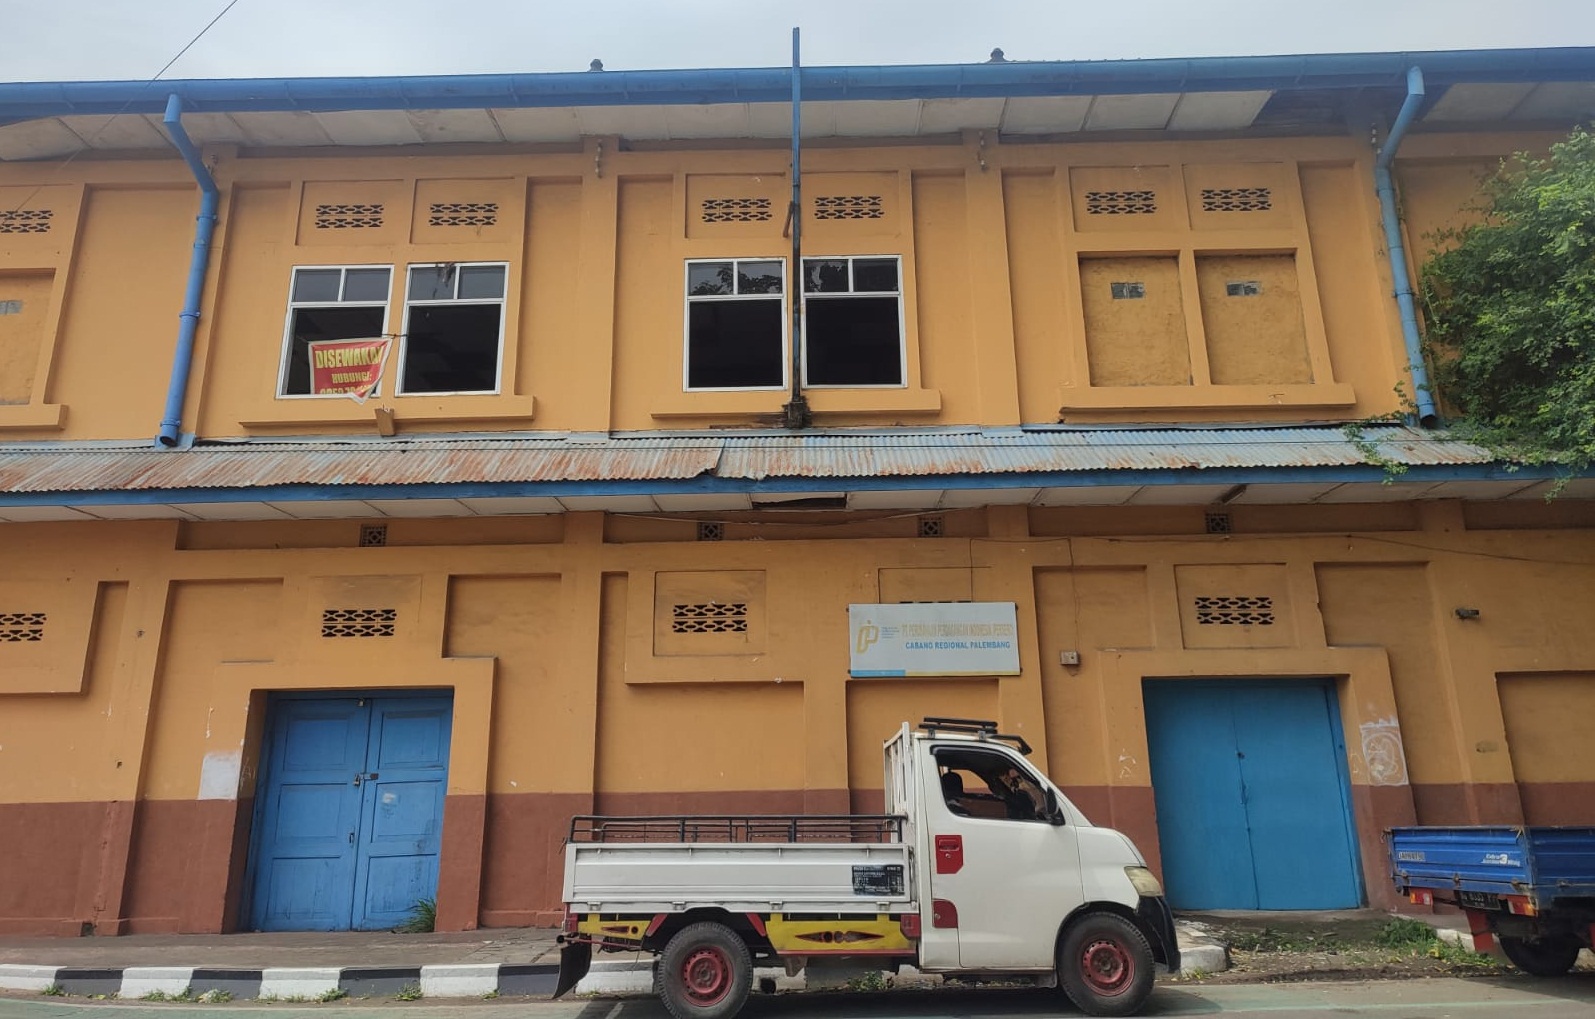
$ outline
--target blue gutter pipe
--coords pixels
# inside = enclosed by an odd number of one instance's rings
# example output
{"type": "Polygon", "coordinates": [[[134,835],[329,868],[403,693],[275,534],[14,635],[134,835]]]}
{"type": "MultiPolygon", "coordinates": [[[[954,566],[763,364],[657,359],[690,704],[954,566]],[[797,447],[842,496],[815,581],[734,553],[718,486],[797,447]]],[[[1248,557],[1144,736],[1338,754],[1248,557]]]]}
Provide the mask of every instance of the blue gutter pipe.
{"type": "Polygon", "coordinates": [[[1407,96],[1383,145],[1378,152],[1374,169],[1376,188],[1386,240],[1386,245],[1401,321],[1401,325],[1414,391],[1417,422],[1423,427],[1434,427],[1439,421],[1423,355],[1412,287],[1407,262],[1391,168],[1401,141],[1425,99],[1424,77],[1420,68],[1414,65],[1407,73],[1407,96]]]}
{"type": "Polygon", "coordinates": [[[181,124],[182,99],[174,92],[167,102],[163,122],[168,135],[190,169],[203,192],[197,217],[188,278],[164,411],[157,437],[157,446],[174,447],[180,444],[182,413],[190,371],[212,239],[218,215],[220,193],[198,150],[181,124]]]}
{"type": "MultiPolygon", "coordinates": [[[[1559,48],[1130,60],[1013,62],[1002,64],[808,67],[801,70],[803,96],[809,102],[836,101],[1399,87],[1408,69],[1421,63],[1437,88],[1460,82],[1588,81],[1595,76],[1595,46],[1559,48]]],[[[185,80],[162,82],[169,92],[181,95],[187,112],[414,110],[789,102],[791,88],[789,68],[732,68],[476,75],[185,80]]],[[[158,113],[161,106],[144,81],[115,82],[25,82],[0,84],[0,123],[44,117],[115,113],[158,113]]]]}

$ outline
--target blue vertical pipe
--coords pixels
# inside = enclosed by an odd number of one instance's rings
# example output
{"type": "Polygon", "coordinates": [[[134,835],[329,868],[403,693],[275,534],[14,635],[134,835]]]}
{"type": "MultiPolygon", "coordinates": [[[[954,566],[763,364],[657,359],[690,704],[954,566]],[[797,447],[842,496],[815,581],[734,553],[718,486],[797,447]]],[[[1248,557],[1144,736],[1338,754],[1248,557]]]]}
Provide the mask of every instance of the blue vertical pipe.
{"type": "Polygon", "coordinates": [[[1408,94],[1384,143],[1378,152],[1374,169],[1375,181],[1403,335],[1413,385],[1418,423],[1424,427],[1434,427],[1439,421],[1423,355],[1412,286],[1409,276],[1391,167],[1402,139],[1421,106],[1425,96],[1424,80],[1420,67],[1412,66],[1407,75],[1408,94]]]}
{"type": "Polygon", "coordinates": [[[173,447],[180,443],[182,413],[190,371],[212,238],[218,216],[219,189],[181,123],[181,98],[173,93],[167,103],[163,123],[169,137],[184,159],[202,190],[200,209],[197,217],[188,278],[164,411],[157,437],[158,446],[173,447]]]}

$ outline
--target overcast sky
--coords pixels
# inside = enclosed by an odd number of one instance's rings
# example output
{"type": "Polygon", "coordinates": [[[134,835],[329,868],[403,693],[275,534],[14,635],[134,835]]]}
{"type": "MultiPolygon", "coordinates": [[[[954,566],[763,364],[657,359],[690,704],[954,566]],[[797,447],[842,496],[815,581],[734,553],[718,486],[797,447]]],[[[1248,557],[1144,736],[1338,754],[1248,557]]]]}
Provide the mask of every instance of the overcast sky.
{"type": "MultiPolygon", "coordinates": [[[[1595,45],[1595,0],[1094,0],[809,0],[799,3],[768,0],[249,0],[237,4],[164,78],[422,74],[583,70],[597,56],[611,69],[771,66],[790,62],[790,28],[802,27],[805,65],[977,62],[1001,46],[1010,59],[1041,60],[1578,45],[1595,45]]],[[[0,30],[5,40],[0,80],[148,79],[225,6],[227,0],[0,0],[0,30]]]]}

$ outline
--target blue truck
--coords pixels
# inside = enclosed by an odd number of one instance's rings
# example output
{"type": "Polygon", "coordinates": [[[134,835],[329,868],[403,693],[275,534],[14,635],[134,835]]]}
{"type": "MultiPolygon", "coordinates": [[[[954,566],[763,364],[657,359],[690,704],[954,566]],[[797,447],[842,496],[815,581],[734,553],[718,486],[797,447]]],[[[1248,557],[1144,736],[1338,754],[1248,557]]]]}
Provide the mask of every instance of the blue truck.
{"type": "Polygon", "coordinates": [[[1391,828],[1387,836],[1393,879],[1400,894],[1418,905],[1449,904],[1461,908],[1467,916],[1476,951],[1488,952],[1498,943],[1505,956],[1520,969],[1537,976],[1555,976],[1571,970],[1581,948],[1590,948],[1595,934],[1595,827],[1464,826],[1391,828]]]}

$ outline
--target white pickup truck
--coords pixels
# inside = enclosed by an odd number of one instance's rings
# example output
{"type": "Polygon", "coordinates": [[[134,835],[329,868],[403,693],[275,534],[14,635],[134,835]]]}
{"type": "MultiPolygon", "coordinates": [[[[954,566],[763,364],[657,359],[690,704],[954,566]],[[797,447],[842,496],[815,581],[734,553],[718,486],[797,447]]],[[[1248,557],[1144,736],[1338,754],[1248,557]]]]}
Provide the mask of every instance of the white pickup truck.
{"type": "Polygon", "coordinates": [[[1158,882],[1128,837],[1091,824],[1048,779],[1027,764],[1028,744],[985,721],[928,717],[915,731],[906,724],[885,746],[885,814],[840,816],[638,817],[574,817],[565,856],[563,948],[557,998],[588,972],[593,950],[655,953],[654,989],[676,1019],[728,1019],[740,1010],[751,990],[754,965],[785,966],[789,973],[836,958],[890,969],[904,963],[947,976],[1020,977],[1063,990],[1088,1015],[1115,1016],[1136,1014],[1151,992],[1156,962],[1177,970],[1179,959],[1172,918],[1158,882]]]}

